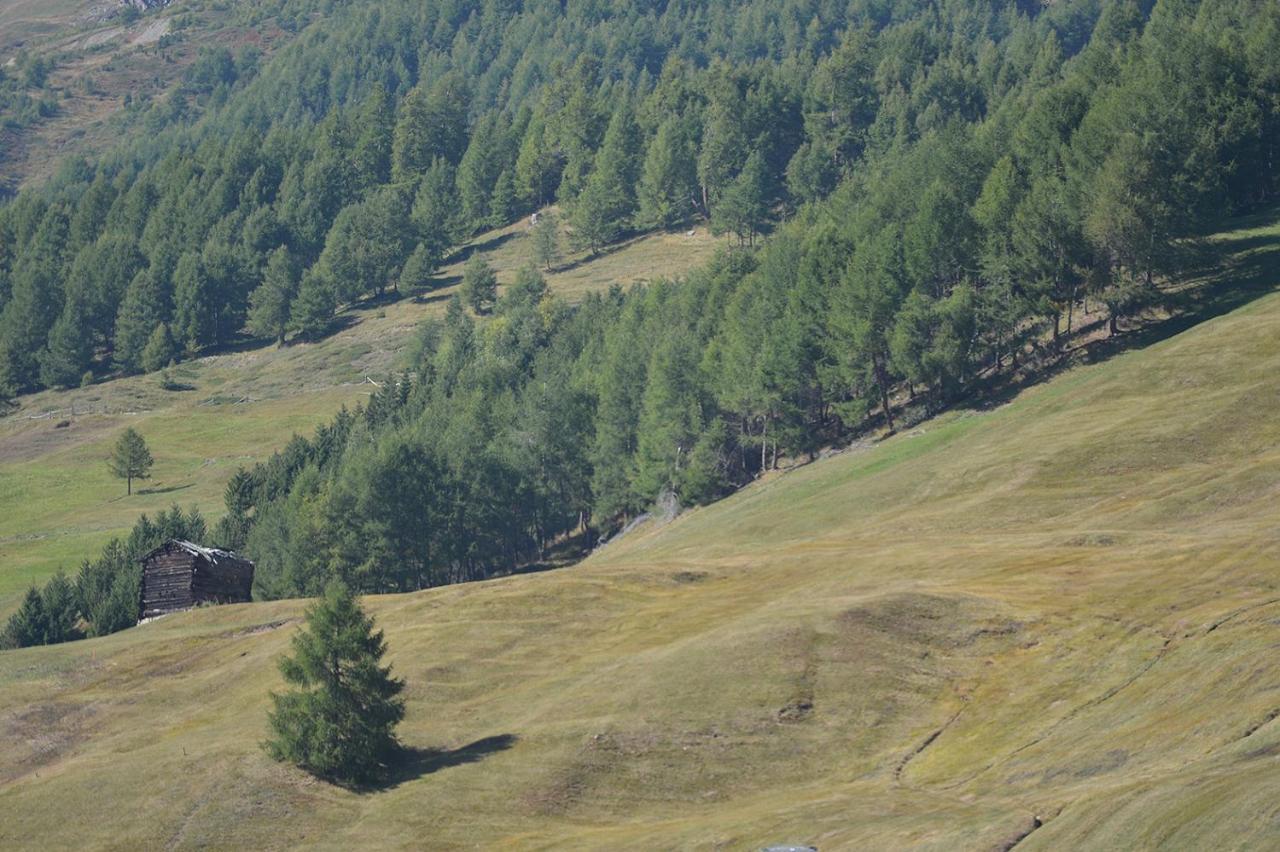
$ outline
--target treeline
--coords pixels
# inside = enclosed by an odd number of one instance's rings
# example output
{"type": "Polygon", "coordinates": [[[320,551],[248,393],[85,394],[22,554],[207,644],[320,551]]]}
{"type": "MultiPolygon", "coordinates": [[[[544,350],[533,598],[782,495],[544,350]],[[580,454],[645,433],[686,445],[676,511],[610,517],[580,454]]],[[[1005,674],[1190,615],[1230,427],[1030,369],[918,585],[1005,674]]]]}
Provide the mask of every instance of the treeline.
{"type": "Polygon", "coordinates": [[[297,437],[285,452],[243,476],[219,534],[259,561],[258,595],[315,594],[332,575],[367,591],[404,590],[502,573],[538,559],[563,536],[605,534],[657,502],[690,505],[715,499],[788,457],[806,457],[876,420],[892,430],[906,405],[921,412],[956,399],[980,376],[1015,367],[1034,340],[1052,347],[1082,298],[1106,305],[1113,330],[1160,298],[1157,283],[1220,217],[1273,199],[1278,177],[1270,158],[1278,101],[1270,46],[1280,46],[1277,11],[1250,3],[1159,3],[1147,17],[1133,4],[1105,7],[1084,50],[1068,61],[1053,36],[1042,41],[1025,79],[999,109],[968,119],[962,109],[939,118],[939,126],[869,159],[824,203],[803,208],[759,251],[730,250],[688,279],[593,297],[572,310],[550,296],[532,267],[499,298],[492,320],[476,323],[455,299],[445,319],[424,326],[411,370],[374,394],[367,408],[341,415],[311,442],[297,437]]]}
{"type": "Polygon", "coordinates": [[[1096,11],[1089,2],[1059,3],[1032,18],[1016,6],[906,0],[829,5],[819,0],[751,0],[611,8],[553,3],[333,4],[298,0],[237,12],[297,22],[324,13],[266,63],[253,51],[206,50],[171,96],[149,105],[132,141],[95,165],[73,160],[42,190],[25,193],[0,210],[0,395],[82,383],[112,373],[150,371],[247,334],[269,339],[322,334],[341,305],[392,288],[430,286],[432,272],[450,248],[476,231],[558,200],[581,246],[595,250],[636,229],[673,227],[699,216],[748,243],[776,217],[826,195],[865,158],[899,149],[955,120],[976,121],[1085,44],[1096,11]]]}
{"type": "MultiPolygon", "coordinates": [[[[1106,305],[1114,330],[1159,297],[1157,284],[1220,217],[1269,203],[1280,186],[1273,155],[1280,114],[1280,8],[1261,0],[1161,1],[1155,4],[1063,2],[1033,18],[1011,9],[990,13],[1011,26],[998,43],[968,3],[902,7],[903,19],[878,31],[854,30],[814,69],[805,98],[827,93],[822,110],[809,111],[769,203],[777,216],[797,197],[805,163],[837,165],[814,186],[838,186],[825,200],[796,207],[761,249],[734,248],[686,279],[592,297],[572,309],[551,296],[533,267],[497,298],[491,319],[476,321],[455,299],[443,319],[424,324],[408,372],[387,383],[369,402],[233,480],[215,539],[257,560],[256,596],[314,594],[334,575],[365,591],[404,590],[502,573],[537,560],[565,536],[599,537],[657,502],[689,505],[713,500],[786,458],[804,457],[875,422],[894,429],[906,405],[922,411],[957,398],[980,376],[1015,367],[1033,341],[1052,346],[1083,297],[1106,305]]],[[[742,165],[726,187],[768,157],[744,141],[742,165]]],[[[701,162],[712,121],[706,107],[697,159],[701,162]]],[[[652,94],[626,100],[640,117],[652,94]]],[[[428,172],[450,167],[433,156],[428,172]]]]}

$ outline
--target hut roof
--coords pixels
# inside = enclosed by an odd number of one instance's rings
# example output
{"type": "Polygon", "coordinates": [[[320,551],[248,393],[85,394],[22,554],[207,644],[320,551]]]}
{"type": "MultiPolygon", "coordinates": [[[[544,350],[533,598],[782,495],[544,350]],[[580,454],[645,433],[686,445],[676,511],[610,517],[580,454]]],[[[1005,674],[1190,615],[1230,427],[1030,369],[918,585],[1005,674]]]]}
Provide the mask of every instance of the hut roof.
{"type": "Polygon", "coordinates": [[[189,541],[173,539],[165,542],[142,557],[144,560],[172,545],[176,546],[195,556],[201,556],[211,563],[216,564],[221,560],[226,560],[240,562],[248,562],[250,561],[231,551],[199,545],[189,541]]]}

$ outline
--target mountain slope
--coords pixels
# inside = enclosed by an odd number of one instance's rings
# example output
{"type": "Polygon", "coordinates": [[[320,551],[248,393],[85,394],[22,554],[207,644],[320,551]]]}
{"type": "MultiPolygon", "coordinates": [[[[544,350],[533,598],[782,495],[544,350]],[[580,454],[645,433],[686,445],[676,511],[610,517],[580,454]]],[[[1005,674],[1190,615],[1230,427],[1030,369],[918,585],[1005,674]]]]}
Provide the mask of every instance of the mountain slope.
{"type": "MultiPolygon", "coordinates": [[[[266,459],[296,434],[308,435],[345,405],[351,407],[368,400],[368,377],[380,382],[400,367],[422,321],[442,314],[461,277],[464,258],[478,252],[494,268],[502,285],[508,285],[533,255],[527,220],[478,235],[436,275],[437,288],[418,297],[362,304],[344,312],[341,331],[317,341],[235,350],[203,357],[172,370],[179,390],[165,390],[158,375],[123,377],[84,388],[23,396],[16,411],[0,420],[0,617],[7,617],[31,582],[42,582],[60,567],[72,572],[112,537],[124,537],[142,512],[153,515],[175,503],[200,508],[211,521],[223,514],[223,488],[236,470],[266,459]],[[151,446],[158,463],[149,480],[128,499],[104,464],[112,443],[125,426],[137,427],[151,446]]],[[[721,244],[702,227],[689,234],[650,234],[635,238],[598,257],[576,252],[546,277],[551,293],[570,304],[615,284],[629,286],[640,281],[679,277],[708,260],[721,244]]]]}
{"type": "MultiPolygon", "coordinates": [[[[756,847],[778,841],[844,848],[1018,848],[1274,847],[1280,737],[1274,619],[1280,616],[1280,537],[1273,512],[1280,483],[1280,296],[1269,295],[1156,344],[1076,367],[999,405],[951,413],[898,436],[767,479],[715,505],[633,531],[574,569],[370,599],[410,700],[402,739],[416,751],[387,789],[357,796],[270,762],[258,749],[274,667],[304,606],[295,600],[188,612],[102,639],[0,655],[0,846],[39,836],[48,846],[476,846],[504,842],[526,848],[756,847]]],[[[1271,250],[1273,230],[1236,234],[1237,247],[1271,250]]],[[[1268,289],[1280,282],[1258,253],[1268,289]]]]}

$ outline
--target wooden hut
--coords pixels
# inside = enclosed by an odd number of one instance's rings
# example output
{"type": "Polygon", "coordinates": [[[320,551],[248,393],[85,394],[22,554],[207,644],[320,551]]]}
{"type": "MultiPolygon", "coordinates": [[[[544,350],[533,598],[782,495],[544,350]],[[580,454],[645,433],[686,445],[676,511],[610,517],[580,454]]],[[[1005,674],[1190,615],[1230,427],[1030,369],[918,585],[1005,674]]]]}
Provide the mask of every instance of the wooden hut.
{"type": "Polygon", "coordinates": [[[253,563],[229,551],[201,546],[187,541],[170,540],[142,557],[141,610],[143,619],[191,608],[202,603],[233,603],[250,601],[254,567],[253,563]]]}

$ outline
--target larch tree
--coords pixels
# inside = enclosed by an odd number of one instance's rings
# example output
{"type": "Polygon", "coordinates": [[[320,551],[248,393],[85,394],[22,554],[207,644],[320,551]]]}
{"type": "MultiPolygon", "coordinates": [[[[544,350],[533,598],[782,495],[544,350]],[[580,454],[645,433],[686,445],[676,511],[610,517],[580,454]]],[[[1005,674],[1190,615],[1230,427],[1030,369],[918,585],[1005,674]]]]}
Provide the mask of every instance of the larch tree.
{"type": "Polygon", "coordinates": [[[313,267],[304,274],[298,293],[290,305],[290,328],[304,337],[316,337],[327,329],[334,315],[336,298],[328,277],[313,267]]]}
{"type": "Polygon", "coordinates": [[[148,479],[154,462],[143,438],[137,431],[130,427],[125,430],[115,444],[109,457],[109,467],[114,476],[127,479],[127,493],[131,495],[132,479],[148,479]]]}
{"type": "Polygon", "coordinates": [[[749,156],[741,172],[724,190],[721,196],[712,209],[712,226],[719,233],[730,232],[736,235],[740,245],[754,245],[755,236],[761,228],[767,214],[765,165],[763,156],[757,151],[749,156]]]}
{"type": "Polygon", "coordinates": [[[248,329],[255,335],[274,338],[278,344],[283,344],[288,326],[289,306],[297,291],[300,276],[296,265],[287,247],[282,245],[269,257],[262,281],[249,297],[248,329]]]}
{"type": "Polygon", "coordinates": [[[93,336],[90,332],[87,312],[78,298],[70,298],[50,331],[46,349],[40,353],[40,379],[43,384],[50,387],[71,387],[76,385],[90,365],[93,354],[93,336]]]}
{"type": "Polygon", "coordinates": [[[162,369],[173,361],[177,353],[168,325],[160,322],[154,329],[148,341],[141,354],[140,365],[145,372],[154,372],[162,369]]]}
{"type": "Polygon", "coordinates": [[[411,220],[418,233],[418,244],[424,251],[433,268],[439,266],[460,230],[459,223],[459,200],[455,184],[456,170],[444,159],[438,157],[427,171],[420,183],[411,208],[411,220]]]}
{"type": "Polygon", "coordinates": [[[136,372],[143,368],[142,359],[143,352],[155,328],[162,320],[166,312],[165,295],[151,270],[143,270],[135,275],[128,287],[115,319],[115,326],[113,359],[116,365],[128,372],[136,372]]]}
{"type": "Polygon", "coordinates": [[[694,210],[697,191],[697,161],[687,123],[682,117],[672,116],[661,124],[646,153],[637,192],[639,205],[638,222],[646,227],[671,228],[687,220],[694,210]]]}
{"type": "Polygon", "coordinates": [[[548,271],[552,270],[554,264],[561,258],[561,252],[559,228],[559,221],[553,212],[547,211],[540,214],[537,222],[533,227],[532,232],[535,260],[548,271]]]}
{"type": "Polygon", "coordinates": [[[497,283],[496,274],[480,255],[474,255],[464,267],[463,279],[460,290],[463,300],[478,314],[489,313],[497,301],[497,283]]]}
{"type": "Polygon", "coordinates": [[[489,225],[494,228],[502,228],[511,222],[515,215],[517,201],[515,184],[510,171],[504,168],[499,174],[493,186],[493,190],[489,204],[489,225]]]}

